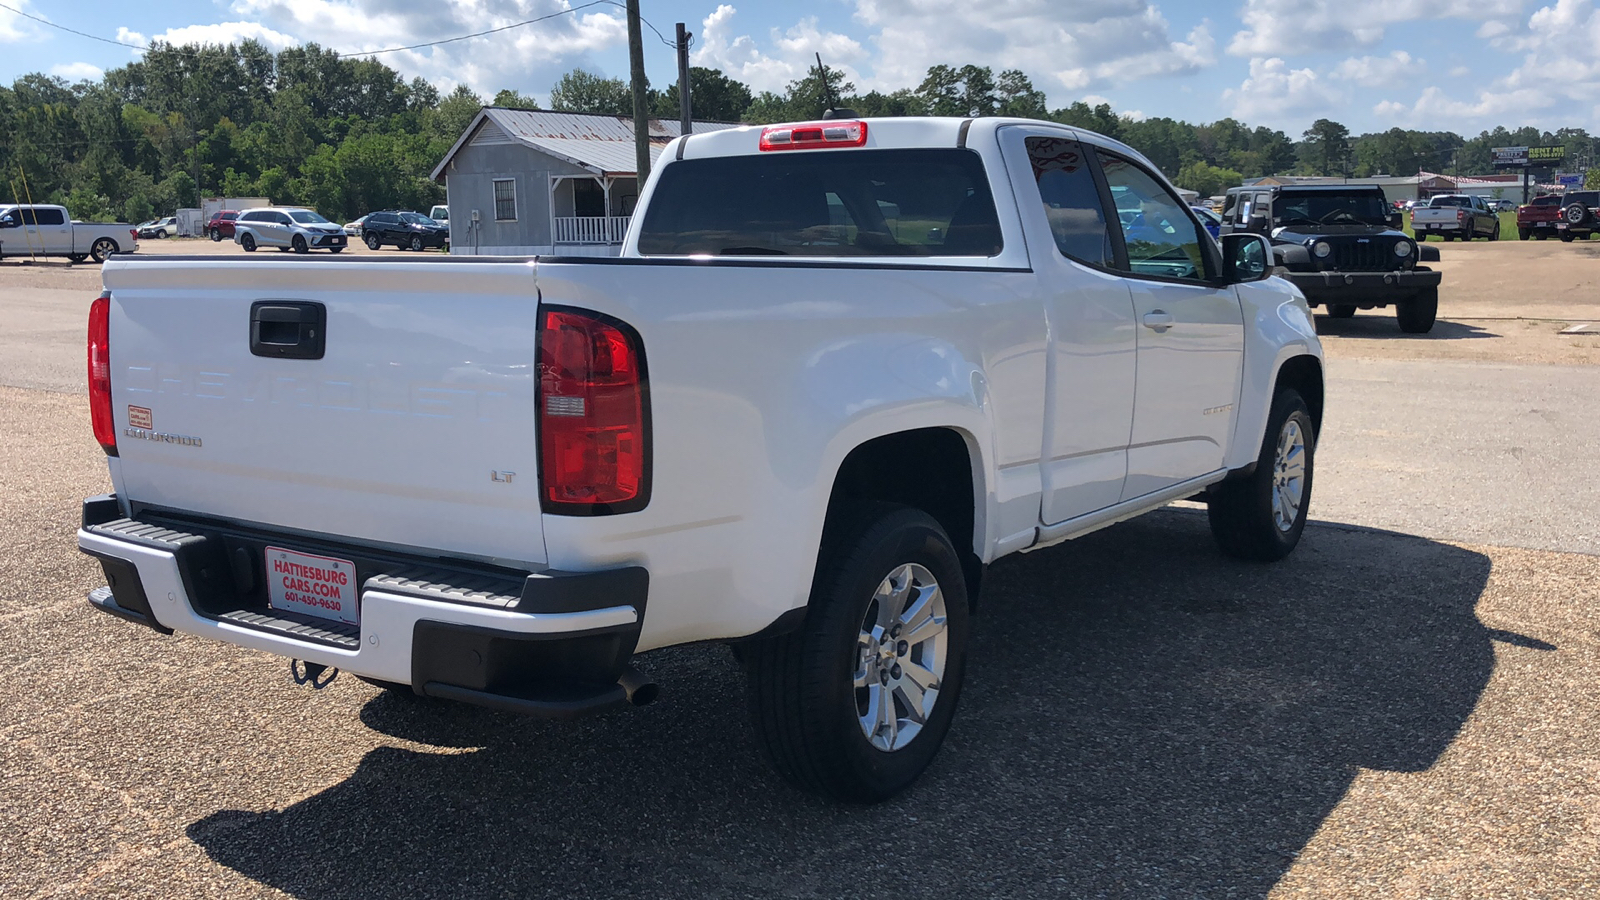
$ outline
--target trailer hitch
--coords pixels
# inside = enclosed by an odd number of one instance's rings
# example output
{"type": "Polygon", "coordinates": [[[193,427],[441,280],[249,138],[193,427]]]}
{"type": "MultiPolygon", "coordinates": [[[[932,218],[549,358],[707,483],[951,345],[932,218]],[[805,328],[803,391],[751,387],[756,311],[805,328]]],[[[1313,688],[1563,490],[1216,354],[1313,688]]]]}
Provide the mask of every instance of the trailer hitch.
{"type": "Polygon", "coordinates": [[[334,681],[339,673],[339,669],[314,662],[291,659],[290,664],[291,675],[296,684],[302,685],[309,684],[316,690],[322,690],[334,681]],[[324,673],[328,673],[325,679],[321,677],[324,673]]]}

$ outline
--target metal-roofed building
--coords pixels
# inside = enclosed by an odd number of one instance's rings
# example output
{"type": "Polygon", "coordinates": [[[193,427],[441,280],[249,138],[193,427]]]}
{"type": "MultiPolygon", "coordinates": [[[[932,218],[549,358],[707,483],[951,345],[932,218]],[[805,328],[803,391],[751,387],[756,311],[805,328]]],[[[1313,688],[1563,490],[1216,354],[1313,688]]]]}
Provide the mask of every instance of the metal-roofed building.
{"type": "MultiPolygon", "coordinates": [[[[447,187],[453,253],[504,255],[616,255],[639,197],[632,117],[486,107],[482,109],[431,175],[447,187]]],[[[650,157],[655,161],[666,144],[681,133],[678,120],[649,120],[650,157]]],[[[738,126],[726,123],[694,122],[696,133],[738,126]]]]}

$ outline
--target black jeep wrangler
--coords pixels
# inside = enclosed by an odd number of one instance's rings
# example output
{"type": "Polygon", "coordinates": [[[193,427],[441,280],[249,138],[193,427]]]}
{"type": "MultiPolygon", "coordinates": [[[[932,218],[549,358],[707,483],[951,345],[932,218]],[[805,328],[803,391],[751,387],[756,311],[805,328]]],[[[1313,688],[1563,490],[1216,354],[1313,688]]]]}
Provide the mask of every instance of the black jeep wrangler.
{"type": "Polygon", "coordinates": [[[1277,264],[1287,269],[1286,277],[1304,292],[1310,307],[1326,306],[1330,317],[1349,318],[1358,310],[1394,306],[1400,328],[1407,333],[1427,333],[1435,323],[1440,273],[1420,264],[1439,260],[1439,249],[1418,243],[1400,230],[1401,214],[1391,209],[1380,187],[1353,185],[1237,187],[1227,191],[1221,233],[1247,232],[1265,235],[1272,241],[1277,264]]]}

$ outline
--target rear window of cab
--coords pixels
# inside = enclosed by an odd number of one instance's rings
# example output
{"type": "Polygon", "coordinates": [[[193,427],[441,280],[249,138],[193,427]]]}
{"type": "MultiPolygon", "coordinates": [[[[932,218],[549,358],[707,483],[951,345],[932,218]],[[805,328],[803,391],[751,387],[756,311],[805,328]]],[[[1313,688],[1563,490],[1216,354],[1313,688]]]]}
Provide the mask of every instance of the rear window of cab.
{"type": "Polygon", "coordinates": [[[644,256],[953,257],[993,257],[1004,249],[997,214],[980,157],[968,149],[937,148],[893,150],[842,149],[677,161],[663,168],[639,229],[638,250],[644,256]]]}

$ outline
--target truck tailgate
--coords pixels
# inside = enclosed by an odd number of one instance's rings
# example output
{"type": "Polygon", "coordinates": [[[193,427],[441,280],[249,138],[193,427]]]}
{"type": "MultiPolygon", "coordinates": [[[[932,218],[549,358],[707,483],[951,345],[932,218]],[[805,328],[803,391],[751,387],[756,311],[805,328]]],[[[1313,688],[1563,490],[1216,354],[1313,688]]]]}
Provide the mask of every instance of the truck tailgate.
{"type": "MultiPolygon", "coordinates": [[[[137,504],[293,530],[519,565],[545,561],[538,495],[534,365],[538,311],[531,265],[518,261],[307,259],[114,259],[105,265],[104,279],[111,298],[111,382],[120,458],[112,467],[118,490],[137,504]],[[256,315],[283,320],[283,309],[324,316],[322,358],[301,358],[263,345],[252,351],[252,308],[260,304],[270,308],[256,315]]],[[[298,326],[280,321],[263,326],[278,336],[298,326]]]]}

